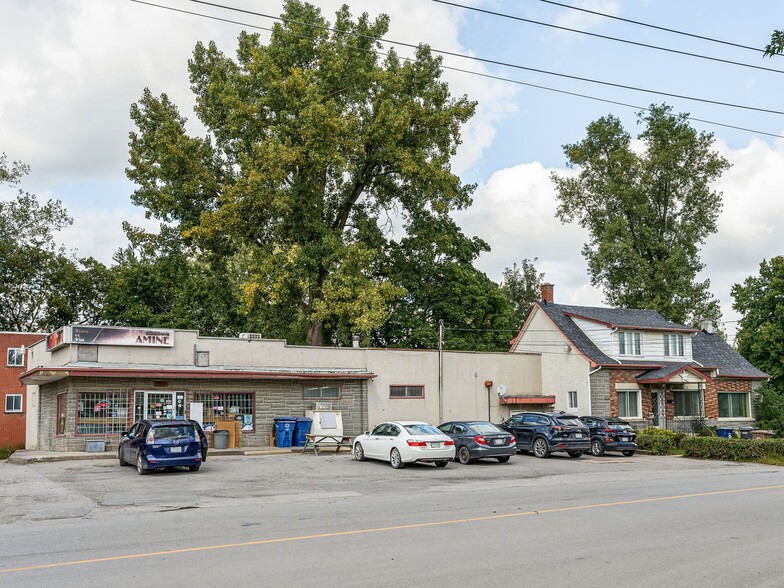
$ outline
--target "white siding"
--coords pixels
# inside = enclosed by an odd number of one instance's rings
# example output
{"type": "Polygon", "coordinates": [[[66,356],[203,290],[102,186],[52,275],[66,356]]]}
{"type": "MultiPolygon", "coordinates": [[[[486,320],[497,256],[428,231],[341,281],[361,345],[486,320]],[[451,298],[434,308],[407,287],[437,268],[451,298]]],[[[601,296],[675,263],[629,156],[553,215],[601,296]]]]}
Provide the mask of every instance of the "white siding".
{"type": "Polygon", "coordinates": [[[613,342],[613,334],[611,328],[603,324],[574,317],[570,317],[573,321],[591,340],[602,352],[609,356],[617,355],[617,338],[613,342]]]}

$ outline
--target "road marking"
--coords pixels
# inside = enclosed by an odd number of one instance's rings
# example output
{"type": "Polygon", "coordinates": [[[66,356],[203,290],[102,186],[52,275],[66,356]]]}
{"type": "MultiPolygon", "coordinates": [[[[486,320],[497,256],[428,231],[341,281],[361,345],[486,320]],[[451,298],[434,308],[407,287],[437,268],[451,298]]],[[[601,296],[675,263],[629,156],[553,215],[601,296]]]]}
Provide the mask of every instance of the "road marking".
{"type": "Polygon", "coordinates": [[[0,569],[0,574],[71,566],[186,553],[291,542],[374,533],[378,533],[448,525],[463,524],[538,515],[650,503],[722,495],[771,490],[784,489],[784,484],[775,485],[667,496],[603,503],[491,515],[476,517],[417,523],[375,528],[361,529],[242,542],[153,552],[139,553],[81,560],[36,565],[16,568],[0,569]]]}

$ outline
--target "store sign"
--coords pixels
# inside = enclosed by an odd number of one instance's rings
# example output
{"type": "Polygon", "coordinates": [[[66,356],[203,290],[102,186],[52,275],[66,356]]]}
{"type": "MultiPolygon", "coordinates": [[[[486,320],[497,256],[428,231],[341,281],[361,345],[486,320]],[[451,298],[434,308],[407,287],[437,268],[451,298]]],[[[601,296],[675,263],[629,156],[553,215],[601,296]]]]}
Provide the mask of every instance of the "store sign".
{"type": "Polygon", "coordinates": [[[46,350],[51,351],[60,347],[64,345],[69,342],[66,337],[65,328],[61,328],[47,336],[46,341],[46,350]]]}
{"type": "Polygon", "coordinates": [[[71,342],[77,344],[159,347],[173,347],[173,331],[160,329],[141,329],[93,326],[71,326],[71,342]]]}

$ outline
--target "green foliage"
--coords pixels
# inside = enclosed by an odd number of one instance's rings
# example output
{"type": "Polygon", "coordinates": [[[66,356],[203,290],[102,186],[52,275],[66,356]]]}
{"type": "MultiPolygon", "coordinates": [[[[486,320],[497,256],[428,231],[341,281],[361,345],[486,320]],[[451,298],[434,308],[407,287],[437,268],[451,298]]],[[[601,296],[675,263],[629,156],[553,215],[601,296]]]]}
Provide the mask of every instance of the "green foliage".
{"type": "Polygon", "coordinates": [[[770,375],[771,379],[758,389],[755,404],[755,415],[761,427],[772,429],[779,435],[784,435],[784,256],[776,256],[769,261],[764,260],[760,263],[759,276],[749,276],[742,284],[733,285],[732,294],[734,299],[733,308],[741,314],[736,337],[737,350],[756,367],[770,375]]]}
{"type": "Polygon", "coordinates": [[[16,450],[24,449],[24,443],[21,444],[0,446],[0,460],[5,460],[9,458],[16,450]]]}
{"type": "Polygon", "coordinates": [[[784,31],[776,30],[771,35],[770,43],[765,48],[764,57],[770,57],[784,53],[784,31]]]}
{"type": "Polygon", "coordinates": [[[730,439],[714,437],[690,437],[684,440],[681,447],[685,456],[701,459],[711,459],[731,461],[756,461],[770,457],[784,457],[784,439],[730,439]]]}
{"type": "Polygon", "coordinates": [[[714,426],[704,425],[698,429],[697,435],[703,437],[717,437],[717,430],[718,426],[712,425],[714,426]]]}
{"type": "Polygon", "coordinates": [[[534,264],[539,259],[534,257],[533,261],[523,258],[519,267],[515,262],[511,268],[505,268],[501,285],[501,292],[508,298],[512,305],[517,328],[522,326],[536,301],[541,298],[541,286],[545,274],[537,271],[534,264]]]}
{"type": "Polygon", "coordinates": [[[638,434],[637,441],[639,449],[649,451],[655,455],[666,455],[676,448],[676,434],[669,430],[651,427],[642,430],[638,434]]]}
{"type": "Polygon", "coordinates": [[[718,303],[709,292],[710,281],[697,282],[697,275],[703,268],[698,249],[716,229],[716,221],[722,208],[721,195],[710,186],[729,166],[729,162],[712,150],[713,135],[694,131],[684,114],[673,115],[668,105],[651,105],[650,110],[638,113],[639,122],[646,127],[637,137],[644,148],[642,152],[632,145],[632,138],[616,117],[609,115],[590,123],[584,141],[563,146],[570,167],[578,166],[577,177],[552,175],[559,203],[557,214],[563,223],[576,221],[590,233],[590,239],[583,249],[593,285],[603,289],[607,303],[617,307],[651,309],[676,322],[696,325],[700,318],[710,318],[717,324],[721,316],[718,303]]]}
{"type": "MultiPolygon", "coordinates": [[[[473,186],[465,185],[451,172],[450,160],[460,142],[460,126],[472,117],[476,105],[465,97],[453,98],[441,78],[440,61],[422,45],[413,60],[402,60],[392,51],[383,61],[375,51],[388,28],[387,15],[371,21],[366,13],[353,20],[346,6],[340,9],[331,28],[316,7],[298,0],[286,0],[282,24],[275,24],[269,44],[263,46],[258,35],[240,33],[236,60],[222,54],[214,43],[197,45],[188,66],[196,102],[196,113],[208,134],[203,138],[187,136],[186,121],[165,94],[156,98],[147,90],[130,111],[138,131],[131,133],[129,178],[138,185],[132,199],[151,215],[176,225],[190,246],[225,260],[233,268],[245,315],[267,335],[280,327],[280,316],[310,344],[322,344],[325,335],[340,340],[353,331],[367,336],[390,318],[390,303],[405,294],[386,272],[386,248],[391,246],[390,230],[393,218],[404,235],[416,235],[418,228],[448,221],[450,212],[470,205],[473,186]]],[[[425,277],[430,268],[418,270],[425,277]]]]}
{"type": "MultiPolygon", "coordinates": [[[[47,331],[68,323],[78,321],[93,321],[99,312],[105,269],[103,265],[91,258],[80,260],[66,254],[65,249],[55,243],[54,234],[73,222],[60,202],[52,199],[41,205],[35,196],[20,189],[14,199],[0,202],[0,326],[0,330],[19,331],[47,331]]],[[[30,168],[19,162],[9,163],[3,153],[0,157],[0,184],[18,185],[30,168]]]]}

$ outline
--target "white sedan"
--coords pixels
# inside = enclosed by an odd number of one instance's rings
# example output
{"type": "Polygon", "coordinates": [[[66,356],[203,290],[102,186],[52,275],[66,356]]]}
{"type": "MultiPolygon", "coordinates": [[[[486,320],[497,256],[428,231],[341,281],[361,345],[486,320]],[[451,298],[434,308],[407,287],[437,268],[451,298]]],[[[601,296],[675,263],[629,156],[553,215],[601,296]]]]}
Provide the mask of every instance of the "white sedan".
{"type": "Polygon", "coordinates": [[[445,467],[455,456],[455,446],[453,440],[431,424],[417,421],[382,422],[372,430],[356,437],[353,444],[354,456],[357,461],[363,461],[368,458],[389,461],[392,467],[398,469],[404,467],[405,463],[422,462],[433,462],[439,467],[445,467]]]}

